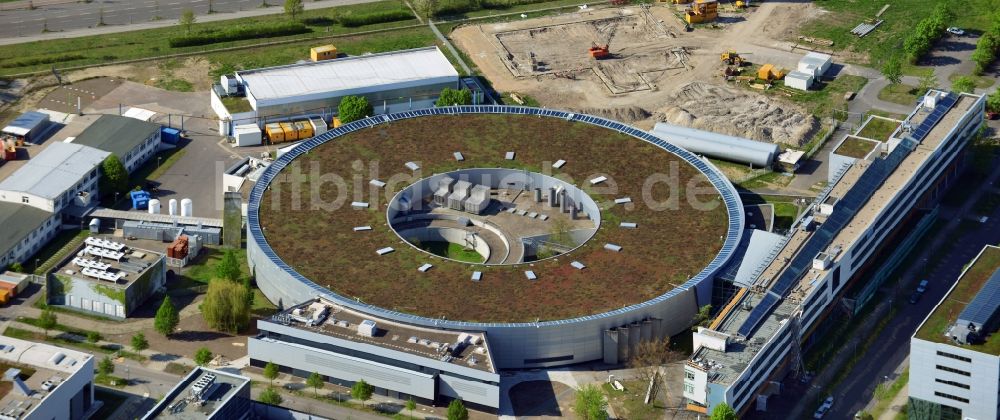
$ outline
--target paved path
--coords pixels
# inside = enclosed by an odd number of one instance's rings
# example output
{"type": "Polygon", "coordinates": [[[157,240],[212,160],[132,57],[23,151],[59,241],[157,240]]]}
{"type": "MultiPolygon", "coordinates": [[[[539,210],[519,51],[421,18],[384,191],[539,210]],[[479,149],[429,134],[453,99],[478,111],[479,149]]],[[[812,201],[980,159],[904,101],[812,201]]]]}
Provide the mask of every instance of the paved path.
{"type": "MultiPolygon", "coordinates": [[[[0,45],[5,45],[44,40],[116,33],[136,30],[175,26],[182,10],[191,9],[197,14],[197,22],[207,22],[284,13],[280,0],[99,0],[91,2],[73,2],[41,6],[33,10],[0,11],[0,45]],[[208,14],[209,2],[216,13],[208,14]],[[266,1],[270,3],[271,7],[259,7],[266,1]],[[104,26],[98,25],[103,14],[104,26]]],[[[373,2],[378,0],[313,0],[303,2],[306,10],[373,2]]]]}
{"type": "Polygon", "coordinates": [[[879,416],[877,420],[895,420],[896,416],[901,410],[902,407],[908,404],[908,382],[900,390],[890,403],[889,408],[879,416]]]}
{"type": "Polygon", "coordinates": [[[428,19],[428,25],[436,36],[445,46],[463,69],[465,75],[472,75],[473,73],[469,67],[464,61],[462,57],[452,44],[438,29],[432,20],[428,19]]]}

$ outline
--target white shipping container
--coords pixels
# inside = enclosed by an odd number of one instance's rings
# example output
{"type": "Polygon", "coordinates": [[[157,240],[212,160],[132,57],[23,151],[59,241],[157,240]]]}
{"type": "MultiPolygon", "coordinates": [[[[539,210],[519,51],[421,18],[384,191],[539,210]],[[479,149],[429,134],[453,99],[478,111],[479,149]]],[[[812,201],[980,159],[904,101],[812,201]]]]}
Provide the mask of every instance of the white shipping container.
{"type": "Polygon", "coordinates": [[[240,147],[245,146],[254,146],[262,144],[262,133],[260,128],[255,124],[247,124],[245,125],[239,125],[234,128],[233,136],[235,140],[235,145],[240,147]]]}

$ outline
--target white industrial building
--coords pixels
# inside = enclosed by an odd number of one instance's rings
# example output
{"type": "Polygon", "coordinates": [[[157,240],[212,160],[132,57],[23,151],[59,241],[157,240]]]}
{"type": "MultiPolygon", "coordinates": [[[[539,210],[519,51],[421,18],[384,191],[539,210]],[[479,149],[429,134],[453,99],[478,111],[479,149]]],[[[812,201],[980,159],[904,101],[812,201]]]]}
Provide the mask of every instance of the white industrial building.
{"type": "Polygon", "coordinates": [[[932,310],[911,339],[909,390],[910,403],[909,418],[919,420],[944,419],[1000,419],[1000,356],[996,344],[1000,337],[996,332],[1000,318],[1000,266],[997,262],[1000,250],[997,246],[986,246],[967,268],[937,306],[932,310]],[[967,296],[975,296],[968,301],[967,296]]]}
{"type": "Polygon", "coordinates": [[[749,164],[755,167],[770,167],[779,153],[779,148],[776,144],[768,143],[669,124],[660,122],[656,124],[650,133],[670,143],[694,153],[734,162],[749,164]]]}
{"type": "Polygon", "coordinates": [[[459,88],[459,74],[437,46],[415,49],[326,60],[236,72],[234,76],[222,76],[222,83],[212,91],[212,106],[220,118],[220,134],[232,135],[234,126],[285,120],[303,116],[321,116],[325,118],[335,114],[341,99],[346,96],[364,96],[373,105],[375,113],[384,113],[431,107],[443,88],[459,88]],[[243,100],[248,104],[232,105],[243,100]]]}
{"type": "Polygon", "coordinates": [[[832,64],[832,55],[814,52],[808,52],[798,63],[796,71],[808,74],[816,78],[822,77],[829,69],[832,64]]]}
{"type": "MultiPolygon", "coordinates": [[[[802,346],[834,311],[846,308],[857,313],[870,299],[882,279],[880,263],[888,258],[875,258],[882,253],[891,253],[896,244],[886,240],[897,233],[906,235],[910,226],[907,221],[920,218],[917,203],[932,204],[941,197],[959,173],[968,144],[983,123],[985,100],[983,96],[930,91],[937,100],[921,103],[885,143],[886,153],[847,163],[838,170],[836,179],[803,213],[778,245],[759,260],[750,280],[737,291],[732,300],[718,316],[707,335],[714,337],[729,336],[731,341],[705,340],[706,331],[700,331],[695,343],[702,343],[686,363],[683,394],[692,410],[707,413],[723,401],[739,412],[751,410],[766,411],[768,398],[775,389],[767,384],[782,378],[794,364],[789,362],[804,350],[802,346]],[[861,293],[847,301],[845,291],[855,284],[860,285],[861,293]]],[[[991,380],[997,382],[997,371],[994,367],[991,380]]]]}
{"type": "Polygon", "coordinates": [[[811,87],[814,81],[814,77],[812,74],[796,70],[788,73],[784,79],[785,86],[795,89],[806,91],[811,87]]]}
{"type": "Polygon", "coordinates": [[[98,408],[94,403],[94,360],[92,355],[82,352],[41,343],[37,343],[4,336],[0,338],[0,362],[12,367],[5,371],[3,380],[13,382],[12,389],[0,398],[0,412],[5,419],[76,420],[88,417],[98,408]],[[23,368],[34,369],[33,373],[23,368]]]}

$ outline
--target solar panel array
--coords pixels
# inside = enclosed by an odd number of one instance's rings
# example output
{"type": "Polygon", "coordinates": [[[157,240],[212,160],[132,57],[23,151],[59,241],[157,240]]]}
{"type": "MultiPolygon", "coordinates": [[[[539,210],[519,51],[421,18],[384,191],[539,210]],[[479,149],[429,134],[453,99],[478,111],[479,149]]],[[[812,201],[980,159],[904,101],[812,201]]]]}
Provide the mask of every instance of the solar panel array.
{"type": "MultiPolygon", "coordinates": [[[[949,94],[939,100],[936,107],[912,135],[902,140],[892,152],[884,158],[874,160],[846,194],[838,202],[830,216],[810,238],[800,251],[790,262],[772,285],[770,292],[784,298],[811,267],[815,256],[826,249],[839,232],[844,228],[899,165],[950,109],[957,100],[953,95],[949,94]]],[[[738,330],[739,336],[748,337],[766,319],[777,305],[778,301],[771,302],[765,298],[754,308],[738,330]]]]}
{"type": "Polygon", "coordinates": [[[997,269],[984,285],[970,303],[968,303],[957,319],[963,322],[970,322],[982,326],[989,324],[991,320],[995,317],[1000,306],[1000,269],[997,269]]]}
{"type": "Polygon", "coordinates": [[[741,200],[735,189],[718,169],[693,154],[658,137],[625,124],[593,116],[541,108],[497,105],[430,108],[371,117],[346,124],[303,142],[274,161],[261,176],[251,193],[248,214],[248,227],[254,240],[268,260],[280,269],[320,294],[351,307],[362,307],[370,312],[396,319],[403,319],[423,325],[430,323],[436,326],[446,324],[456,327],[507,327],[519,327],[525,323],[477,323],[435,320],[364,304],[342,297],[304,277],[283,261],[268,245],[261,229],[259,218],[259,204],[269,184],[277,174],[297,157],[322,144],[354,131],[396,121],[432,115],[485,114],[510,114],[548,117],[591,124],[610,129],[649,142],[683,159],[704,174],[722,196],[729,218],[727,234],[723,247],[713,260],[699,273],[678,287],[649,301],[605,313],[586,316],[571,320],[548,321],[537,324],[556,324],[601,318],[631,311],[637,308],[662,301],[697,285],[714,275],[729,259],[737,247],[744,225],[741,200]]]}

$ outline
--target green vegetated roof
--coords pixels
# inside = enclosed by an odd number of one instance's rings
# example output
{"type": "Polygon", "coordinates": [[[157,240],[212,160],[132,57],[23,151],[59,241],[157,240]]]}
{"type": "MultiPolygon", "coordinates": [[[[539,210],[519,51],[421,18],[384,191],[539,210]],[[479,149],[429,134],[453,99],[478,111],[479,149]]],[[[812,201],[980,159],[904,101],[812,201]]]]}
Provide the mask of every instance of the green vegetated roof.
{"type": "Polygon", "coordinates": [[[1000,268],[1000,248],[988,246],[958,280],[954,287],[939,305],[934,309],[915,334],[916,338],[939,343],[950,344],[964,348],[994,355],[1000,355],[1000,334],[994,332],[988,336],[984,343],[969,345],[958,345],[945,335],[948,330],[956,321],[958,316],[980,291],[989,278],[1000,268]]]}
{"type": "Polygon", "coordinates": [[[847,137],[841,145],[836,149],[834,153],[845,156],[861,159],[868,155],[877,144],[873,142],[855,137],[847,137]]]}
{"type": "Polygon", "coordinates": [[[142,143],[154,133],[160,129],[159,125],[133,118],[114,115],[102,115],[92,124],[73,140],[73,143],[89,146],[114,154],[124,161],[127,154],[142,143]]]}
{"type": "Polygon", "coordinates": [[[639,139],[589,124],[533,116],[473,114],[409,119],[359,130],[316,147],[287,166],[261,199],[259,215],[268,243],[285,262],[301,274],[343,296],[389,309],[427,317],[476,322],[524,322],[563,319],[599,313],[646,301],[667,292],[701,271],[719,253],[727,233],[728,215],[718,192],[700,172],[677,156],[639,139]],[[379,202],[374,202],[368,180],[377,177],[397,190],[417,180],[403,164],[412,161],[420,164],[423,177],[464,168],[509,168],[548,172],[586,190],[602,209],[602,226],[592,239],[576,250],[556,258],[528,264],[500,266],[474,265],[435,258],[402,242],[388,226],[385,210],[392,192],[375,189],[379,202]],[[676,176],[678,207],[660,211],[649,208],[643,198],[644,190],[660,201],[670,194],[669,181],[645,185],[652,175],[676,176]],[[335,211],[309,208],[315,193],[325,203],[340,197],[343,205],[335,211]],[[687,195],[696,177],[698,191],[691,191],[701,202],[717,204],[709,210],[695,210],[687,195]],[[617,191],[601,191],[587,181],[604,174],[617,191]],[[348,204],[357,200],[373,203],[368,210],[354,210],[348,204]],[[614,205],[615,198],[632,197],[634,206],[614,205]],[[377,257],[376,249],[391,245],[396,252],[377,257]],[[291,208],[292,195],[301,194],[301,209],[291,208]],[[607,242],[623,246],[621,253],[603,249],[607,242]],[[297,194],[283,181],[301,180],[297,194]],[[562,159],[568,161],[561,169],[551,169],[550,163],[562,159]],[[619,222],[636,222],[638,229],[621,229],[619,222]],[[472,271],[483,271],[481,282],[470,281],[472,271]],[[416,269],[426,262],[435,266],[425,274],[416,269]],[[524,270],[533,270],[539,279],[527,281],[524,270]],[[355,226],[373,226],[373,231],[353,232],[355,226]],[[582,271],[569,266],[573,260],[587,265],[582,271]],[[344,183],[330,182],[330,173],[345,179],[344,183]],[[516,160],[505,160],[507,151],[516,151],[516,160]],[[457,162],[452,153],[461,152],[466,160],[457,162]],[[311,179],[313,164],[322,178],[311,179]],[[369,171],[377,164],[377,176],[369,171]]]}

